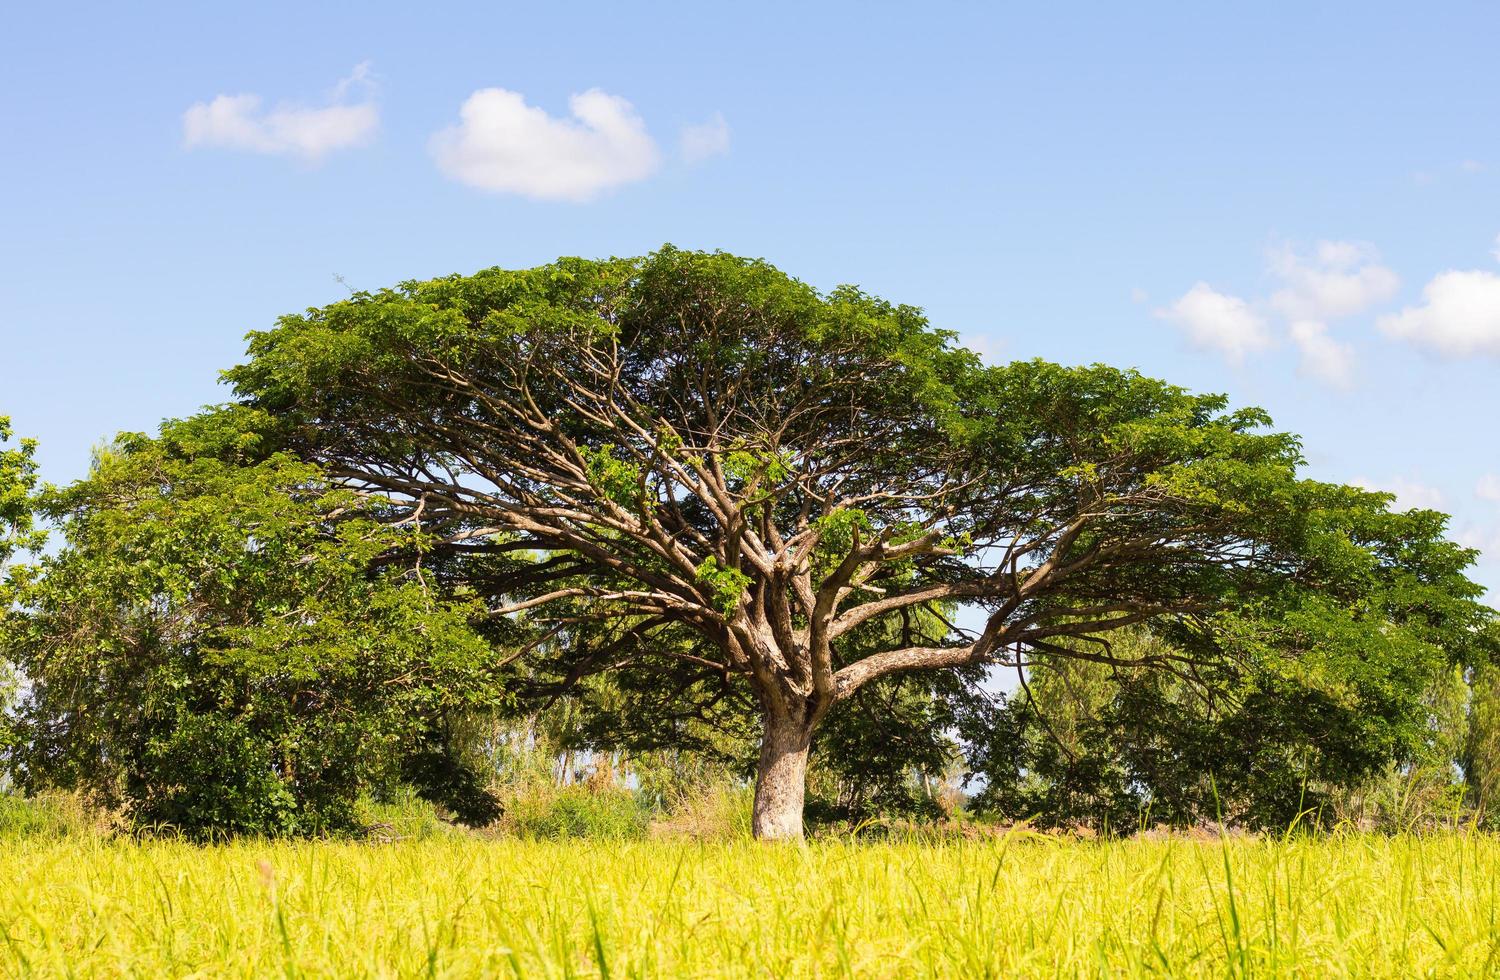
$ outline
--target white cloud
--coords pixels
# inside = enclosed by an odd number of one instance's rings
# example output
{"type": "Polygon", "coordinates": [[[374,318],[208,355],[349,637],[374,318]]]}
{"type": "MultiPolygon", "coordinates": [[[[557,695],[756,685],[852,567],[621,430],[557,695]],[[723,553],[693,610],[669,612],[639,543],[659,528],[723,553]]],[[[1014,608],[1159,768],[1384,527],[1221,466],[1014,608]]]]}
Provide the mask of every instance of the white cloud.
{"type": "Polygon", "coordinates": [[[1465,547],[1478,549],[1486,559],[1500,555],[1500,526],[1472,524],[1463,524],[1453,531],[1453,540],[1465,547]]]}
{"type": "Polygon", "coordinates": [[[1500,356],[1500,275],[1480,270],[1450,270],[1436,275],[1423,289],[1423,305],[1405,308],[1398,313],[1380,317],[1378,327],[1387,335],[1414,343],[1450,357],[1484,354],[1500,356]]]}
{"type": "Polygon", "coordinates": [[[1161,316],[1179,324],[1199,346],[1217,347],[1235,360],[1276,344],[1267,317],[1271,314],[1301,354],[1301,373],[1335,387],[1349,388],[1354,380],[1355,348],[1330,336],[1329,322],[1361,313],[1392,298],[1399,287],[1399,276],[1379,262],[1377,250],[1363,242],[1327,240],[1317,242],[1308,252],[1286,244],[1267,252],[1268,271],[1280,284],[1270,297],[1253,303],[1215,291],[1201,281],[1170,308],[1155,311],[1161,316]]]}
{"type": "Polygon", "coordinates": [[[373,99],[373,87],[368,62],[356,66],[351,75],[339,81],[330,94],[327,105],[316,107],[282,103],[269,110],[262,109],[263,98],[255,94],[219,95],[210,102],[197,102],[182,115],[185,148],[214,147],[266,154],[296,156],[315,163],[332,151],[368,144],[379,127],[379,110],[373,99]],[[351,103],[345,101],[356,86],[366,93],[365,101],[351,103]]]}
{"type": "Polygon", "coordinates": [[[1438,167],[1415,172],[1411,175],[1418,185],[1429,185],[1457,174],[1463,176],[1470,176],[1487,171],[1486,165],[1483,161],[1472,158],[1465,158],[1456,163],[1445,164],[1438,167]]]}
{"type": "Polygon", "coordinates": [[[712,157],[727,154],[729,150],[731,133],[728,124],[721,113],[715,112],[711,118],[703,123],[683,127],[680,136],[680,152],[684,160],[690,164],[701,162],[712,157]]]}
{"type": "Polygon", "coordinates": [[[1144,289],[1140,287],[1132,287],[1130,294],[1131,302],[1138,304],[1146,303],[1149,299],[1149,293],[1144,289]]]}
{"type": "Polygon", "coordinates": [[[1393,297],[1400,285],[1399,276],[1378,262],[1378,253],[1369,244],[1344,241],[1320,241],[1311,255],[1304,256],[1289,246],[1273,249],[1269,256],[1270,270],[1286,284],[1271,296],[1272,306],[1291,320],[1327,320],[1358,314],[1393,297]]]}
{"type": "MultiPolygon", "coordinates": [[[[1454,536],[1457,541],[1465,546],[1479,549],[1486,558],[1500,558],[1500,524],[1471,522],[1458,527],[1454,536]]],[[[1500,503],[1500,473],[1489,473],[1480,477],[1474,489],[1474,494],[1478,499],[1493,503],[1500,503]]]]}
{"type": "Polygon", "coordinates": [[[1379,483],[1360,477],[1351,481],[1354,485],[1393,494],[1396,498],[1392,507],[1397,510],[1424,509],[1446,510],[1446,497],[1439,489],[1405,477],[1394,477],[1379,483]]]}
{"type": "Polygon", "coordinates": [[[1352,347],[1348,344],[1337,341],[1329,336],[1327,324],[1314,320],[1297,320],[1290,324],[1289,333],[1301,356],[1301,369],[1306,374],[1335,387],[1346,389],[1352,386],[1354,357],[1352,347]]]}
{"type": "Polygon", "coordinates": [[[371,62],[367,60],[356,65],[350,74],[336,83],[331,95],[331,101],[338,103],[343,101],[355,88],[360,88],[368,93],[373,92],[375,84],[374,76],[371,70],[371,62]]]}
{"type": "Polygon", "coordinates": [[[987,364],[997,365],[1002,363],[1007,359],[1003,356],[1008,343],[1002,338],[996,338],[988,334],[965,334],[961,339],[963,346],[979,356],[981,360],[987,364]]]}
{"type": "Polygon", "coordinates": [[[1318,242],[1309,254],[1304,254],[1288,244],[1271,250],[1268,255],[1269,270],[1284,284],[1270,296],[1270,305],[1288,320],[1288,334],[1301,353],[1303,373],[1339,388],[1351,387],[1353,379],[1354,351],[1351,345],[1330,338],[1327,321],[1355,315],[1392,298],[1399,287],[1399,276],[1379,262],[1378,252],[1367,243],[1327,240],[1318,242]]]}
{"type": "Polygon", "coordinates": [[[1494,258],[1498,261],[1500,261],[1500,234],[1497,234],[1494,247],[1491,253],[1494,258]]]}
{"type": "Polygon", "coordinates": [[[1246,354],[1269,347],[1272,342],[1264,320],[1242,299],[1217,291],[1201,280],[1169,307],[1157,309],[1155,315],[1177,325],[1195,346],[1218,350],[1234,361],[1241,361],[1246,354]]]}
{"type": "Polygon", "coordinates": [[[527,105],[522,94],[497,87],[475,91],[460,108],[460,123],[434,134],[429,147],[440,170],[454,180],[487,191],[518,194],[545,200],[587,201],[610,188],[647,178],[660,166],[660,151],[631,102],[594,88],[569,99],[571,119],[553,118],[540,108],[527,105]]]}

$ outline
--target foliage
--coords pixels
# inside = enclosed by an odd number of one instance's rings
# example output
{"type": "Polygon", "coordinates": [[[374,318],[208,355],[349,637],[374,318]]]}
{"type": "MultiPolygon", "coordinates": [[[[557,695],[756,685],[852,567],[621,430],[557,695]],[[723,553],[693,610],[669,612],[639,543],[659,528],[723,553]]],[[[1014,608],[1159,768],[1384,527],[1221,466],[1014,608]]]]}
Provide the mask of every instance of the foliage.
{"type": "Polygon", "coordinates": [[[585,838],[592,840],[615,841],[645,837],[651,811],[636,794],[621,788],[598,789],[576,784],[509,798],[503,825],[505,830],[522,838],[551,840],[585,838]]]}
{"type": "Polygon", "coordinates": [[[110,824],[109,815],[91,807],[76,794],[53,792],[44,793],[28,797],[12,792],[0,792],[0,842],[23,837],[56,838],[97,835],[106,831],[110,824]]]}
{"type": "MultiPolygon", "coordinates": [[[[501,707],[500,680],[528,711],[563,700],[579,710],[550,743],[565,752],[703,753],[713,765],[756,771],[756,833],[798,836],[810,753],[814,804],[826,818],[937,811],[961,724],[986,785],[980,803],[1006,814],[1110,824],[1144,812],[1187,823],[1220,806],[1244,823],[1274,825],[1391,766],[1405,773],[1430,756],[1434,684],[1494,659],[1494,617],[1465,573],[1475,554],[1447,540],[1444,515],[1390,511],[1390,496],[1301,478],[1301,445],[1259,412],[1126,371],[1031,361],[990,368],[919,313],[846,286],[822,293],[759,261],[666,248],[640,259],[578,260],[404,284],[307,311],[251,336],[249,361],[227,373],[238,404],[165,427],[159,439],[122,436],[83,484],[39,498],[65,535],[65,551],[11,577],[23,610],[4,626],[8,654],[33,678],[12,759],[25,782],[88,786],[143,819],[223,829],[308,830],[347,823],[357,793],[411,780],[462,818],[482,823],[496,814],[479,762],[498,759],[474,726],[501,707]],[[997,667],[1032,673],[1043,697],[988,704],[983,679],[997,667]],[[1088,696],[1068,709],[1066,745],[1041,710],[1076,681],[1088,696]]],[[[19,490],[0,499],[34,504],[26,446],[0,469],[19,490]]]]}
{"type": "Polygon", "coordinates": [[[667,837],[679,836],[706,842],[720,842],[751,839],[753,835],[753,788],[744,782],[718,781],[699,783],[693,791],[676,797],[652,823],[652,836],[667,837]]]}
{"type": "Polygon", "coordinates": [[[408,785],[399,785],[392,787],[377,787],[378,792],[363,793],[355,803],[354,815],[357,826],[363,830],[369,839],[376,841],[413,840],[427,840],[461,834],[467,832],[445,820],[438,806],[419,795],[408,785]]]}
{"type": "MultiPolygon", "coordinates": [[[[962,753],[954,735],[961,715],[974,700],[979,673],[971,668],[964,672],[890,675],[865,685],[819,728],[815,736],[809,775],[808,817],[815,823],[854,823],[877,817],[936,819],[949,816],[958,799],[951,784],[962,771],[962,753]]],[[[849,642],[879,643],[879,624],[867,627],[849,642]]]]}
{"type": "Polygon", "coordinates": [[[445,803],[465,794],[473,813],[472,788],[450,770],[412,763],[437,757],[444,717],[498,703],[491,638],[473,629],[475,601],[435,590],[419,565],[424,539],[414,523],[395,521],[381,499],[332,486],[317,467],[277,450],[263,418],[245,409],[227,409],[164,425],[159,438],[125,434],[100,453],[87,480],[43,495],[42,508],[60,529],[65,547],[12,575],[20,610],[6,619],[0,645],[28,678],[11,765],[20,786],[84,788],[105,805],[124,807],[137,825],[169,825],[190,833],[308,833],[349,826],[360,790],[406,777],[445,803]]]}
{"type": "MultiPolygon", "coordinates": [[[[1493,828],[1500,819],[1500,662],[1493,661],[1477,665],[1471,673],[1467,731],[1462,756],[1462,767],[1469,796],[1469,801],[1486,825],[1493,828]]],[[[1496,626],[1495,635],[1500,638],[1500,626],[1496,626]]]]}
{"type": "MultiPolygon", "coordinates": [[[[15,600],[6,580],[7,564],[17,552],[39,548],[45,541],[45,533],[36,527],[34,516],[36,483],[35,440],[23,439],[13,447],[7,447],[13,435],[9,417],[0,416],[0,624],[4,623],[10,607],[15,600]]],[[[8,752],[16,737],[12,720],[12,713],[20,688],[21,679],[13,664],[0,652],[0,753],[8,752]]],[[[4,788],[8,782],[0,772],[0,788],[4,788]]]]}
{"type": "Polygon", "coordinates": [[[42,545],[44,535],[35,527],[33,495],[36,487],[35,440],[22,438],[12,449],[5,446],[13,437],[10,419],[0,415],[0,570],[17,550],[30,550],[42,545]]]}
{"type": "MultiPolygon", "coordinates": [[[[1373,791],[1397,778],[1409,811],[1416,790],[1429,795],[1451,785],[1463,742],[1463,684],[1443,648],[1401,644],[1393,635],[1388,643],[1362,648],[1362,657],[1333,671],[1312,669],[1330,651],[1321,649],[1289,662],[1268,659],[1219,677],[1124,668],[1064,658],[1039,661],[1026,688],[965,716],[975,770],[985,778],[974,805],[1011,819],[1037,818],[1046,825],[1131,831],[1145,821],[1189,825],[1222,819],[1234,825],[1270,829],[1351,819],[1392,829],[1412,827],[1373,791]]],[[[1136,628],[1115,638],[1116,653],[1134,658],[1171,657],[1171,646],[1160,637],[1136,628]]],[[[1323,641],[1336,644],[1339,634],[1328,630],[1323,641]]]]}
{"type": "MultiPolygon", "coordinates": [[[[548,698],[599,672],[645,674],[621,687],[656,688],[663,724],[753,702],[765,731],[758,830],[798,834],[803,749],[820,723],[871,683],[900,673],[1010,665],[1046,657],[1250,678],[1262,703],[1291,696],[1277,716],[1295,725],[1302,710],[1338,712],[1372,697],[1387,717],[1409,696],[1398,665],[1442,654],[1463,663],[1486,614],[1464,572],[1474,554],[1446,541],[1442,514],[1387,512],[1388,496],[1299,478],[1299,441],[1270,429],[1266,414],[1112,367],[1067,368],[1034,360],[989,368],[912,309],[845,287],[823,294],[762,262],[665,248],[641,259],[562,260],[527,271],[493,269],[356,295],[251,335],[249,361],[227,373],[243,404],[273,416],[301,453],[428,527],[438,582],[482,597],[495,616],[524,634],[525,672],[548,698]],[[1171,658],[1125,661],[1110,652],[1111,631],[1148,622],[1172,643],[1171,658]],[[964,604],[982,616],[982,627],[962,629],[943,613],[964,604]],[[878,643],[857,639],[863,626],[875,626],[878,643]]],[[[1137,711],[1170,703],[1147,686],[1137,711]]],[[[1288,733],[1245,733],[1274,741],[1288,733]]]]}

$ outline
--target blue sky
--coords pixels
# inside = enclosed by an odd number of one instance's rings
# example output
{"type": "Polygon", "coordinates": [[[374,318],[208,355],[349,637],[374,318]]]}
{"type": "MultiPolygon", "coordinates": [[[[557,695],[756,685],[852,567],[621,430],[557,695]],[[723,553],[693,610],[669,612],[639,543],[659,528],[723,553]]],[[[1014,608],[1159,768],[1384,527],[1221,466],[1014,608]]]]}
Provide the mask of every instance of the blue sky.
{"type": "Polygon", "coordinates": [[[762,256],[818,287],[850,282],[919,307],[990,357],[1121,364],[1265,408],[1304,439],[1312,476],[1369,483],[1455,514],[1455,534],[1490,551],[1477,575],[1500,592],[1500,57],[1500,7],[1490,4],[1073,5],[406,5],[12,6],[0,43],[0,403],[20,433],[40,437],[44,477],[60,481],[81,475],[96,442],[224,398],[215,374],[240,359],[243,334],[292,311],[402,279],[544,262],[562,254],[639,254],[665,242],[762,256]]]}

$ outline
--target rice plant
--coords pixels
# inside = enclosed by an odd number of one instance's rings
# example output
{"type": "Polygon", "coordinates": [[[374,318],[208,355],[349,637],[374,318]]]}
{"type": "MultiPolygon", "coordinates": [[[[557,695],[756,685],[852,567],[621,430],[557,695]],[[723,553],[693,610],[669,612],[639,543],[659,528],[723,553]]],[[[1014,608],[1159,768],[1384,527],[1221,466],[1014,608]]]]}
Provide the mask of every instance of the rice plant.
{"type": "Polygon", "coordinates": [[[622,841],[482,839],[458,835],[382,843],[248,841],[207,847],[169,840],[135,841],[97,837],[13,837],[0,851],[0,974],[21,976],[472,977],[817,976],[1479,976],[1500,969],[1496,884],[1500,842],[1481,834],[1083,841],[1018,832],[992,839],[917,842],[824,840],[797,847],[660,838],[622,841]]]}

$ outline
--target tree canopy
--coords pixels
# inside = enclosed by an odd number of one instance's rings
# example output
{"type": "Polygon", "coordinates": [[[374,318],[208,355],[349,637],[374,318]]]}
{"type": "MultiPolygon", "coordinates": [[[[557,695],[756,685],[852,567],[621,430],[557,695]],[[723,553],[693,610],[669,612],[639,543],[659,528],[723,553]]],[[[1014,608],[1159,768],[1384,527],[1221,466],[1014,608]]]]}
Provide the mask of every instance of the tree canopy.
{"type": "Polygon", "coordinates": [[[29,502],[60,529],[64,547],[11,576],[15,606],[4,619],[0,646],[29,682],[18,712],[10,767],[24,787],[80,787],[144,825],[170,825],[188,832],[309,832],[347,827],[358,792],[404,778],[466,818],[483,822],[495,814],[478,778],[446,751],[444,718],[499,703],[504,696],[493,651],[499,638],[475,628],[477,600],[440,591],[420,570],[423,535],[380,499],[330,484],[317,467],[266,444],[257,412],[233,407],[164,425],[159,438],[127,433],[97,453],[90,477],[62,490],[48,489],[29,502]]]}
{"type": "MultiPolygon", "coordinates": [[[[1329,825],[1345,817],[1349,793],[1401,768],[1420,782],[1445,769],[1438,784],[1451,786],[1465,726],[1461,671],[1439,646],[1374,649],[1358,665],[1314,663],[1317,653],[1294,660],[1279,657],[1192,681],[1164,672],[1058,658],[1034,665],[1026,690],[993,706],[980,701],[963,720],[970,762],[985,780],[971,806],[1013,819],[1035,819],[1045,825],[1131,830],[1145,821],[1179,826],[1219,820],[1244,828],[1283,830],[1294,825],[1329,825]]],[[[1142,627],[1117,637],[1116,649],[1148,648],[1164,642],[1142,627]]]]}
{"type": "Polygon", "coordinates": [[[13,446],[6,446],[13,437],[10,419],[0,415],[0,569],[19,550],[28,550],[41,544],[42,534],[35,528],[33,497],[37,481],[34,456],[36,445],[34,440],[23,439],[13,446]]]}
{"type": "Polygon", "coordinates": [[[666,248],[642,259],[580,260],[409,283],[313,309],[250,337],[250,360],[226,374],[243,406],[270,419],[284,447],[319,468],[336,488],[379,502],[378,524],[421,529],[425,566],[441,595],[471,597],[517,638],[517,654],[559,690],[594,672],[654,677],[663,702],[681,695],[709,704],[747,690],[763,719],[754,826],[761,837],[800,836],[808,746],[824,715],[874,681],[903,672],[1021,667],[1056,658],[1163,672],[1186,682],[1257,666],[1397,685],[1380,666],[1401,655],[1465,658],[1488,614],[1464,571],[1474,555],[1443,538],[1443,517],[1430,512],[1390,513],[1386,495],[1301,478],[1298,440],[1272,430],[1266,414],[1112,367],[1066,368],[1036,360],[989,367],[912,309],[845,287],[823,294],[759,261],[666,248]],[[1125,649],[1110,641],[1119,629],[1147,623],[1166,643],[1125,649]]]}

